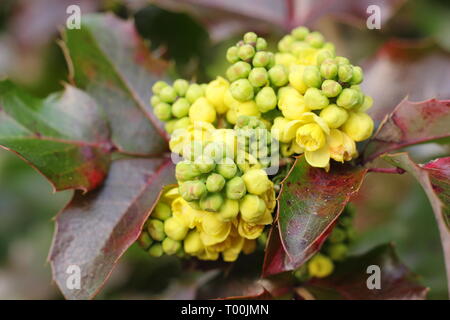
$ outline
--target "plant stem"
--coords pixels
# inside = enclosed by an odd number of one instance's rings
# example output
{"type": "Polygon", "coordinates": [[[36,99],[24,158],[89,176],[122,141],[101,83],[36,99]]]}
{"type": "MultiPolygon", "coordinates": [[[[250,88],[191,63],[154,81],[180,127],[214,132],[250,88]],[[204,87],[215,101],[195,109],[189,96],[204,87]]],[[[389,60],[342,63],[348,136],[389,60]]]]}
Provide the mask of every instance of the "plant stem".
{"type": "Polygon", "coordinates": [[[402,174],[406,172],[406,171],[400,168],[396,167],[397,168],[369,168],[368,171],[369,172],[383,173],[394,174],[402,174]]]}

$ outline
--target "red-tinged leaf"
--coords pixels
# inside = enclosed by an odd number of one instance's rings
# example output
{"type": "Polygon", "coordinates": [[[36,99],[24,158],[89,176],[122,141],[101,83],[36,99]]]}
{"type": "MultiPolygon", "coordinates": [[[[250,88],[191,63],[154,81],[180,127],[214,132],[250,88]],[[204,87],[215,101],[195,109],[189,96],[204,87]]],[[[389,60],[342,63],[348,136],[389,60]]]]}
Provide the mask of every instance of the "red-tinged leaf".
{"type": "Polygon", "coordinates": [[[373,107],[367,111],[375,120],[380,121],[384,118],[386,114],[390,113],[399,102],[407,96],[410,101],[421,101],[432,98],[439,99],[448,99],[450,96],[450,73],[442,70],[450,70],[450,64],[449,54],[441,51],[431,44],[426,42],[391,40],[385,44],[371,60],[364,67],[365,80],[361,85],[364,92],[373,98],[374,102],[373,107]]]}
{"type": "Polygon", "coordinates": [[[331,230],[334,223],[352,196],[357,193],[367,171],[366,169],[356,168],[346,165],[333,164],[329,172],[319,168],[310,167],[303,156],[297,159],[287,177],[283,182],[278,201],[278,230],[274,227],[271,233],[267,247],[263,272],[263,276],[268,276],[272,274],[295,269],[301,265],[319,249],[331,230]]]}
{"type": "Polygon", "coordinates": [[[142,227],[159,195],[162,186],[174,182],[174,167],[170,159],[124,159],[113,162],[107,179],[100,189],[86,195],[76,193],[70,203],[56,218],[56,228],[53,243],[49,257],[53,273],[53,277],[65,297],[69,299],[89,299],[94,297],[101,288],[111,273],[117,261],[139,235],[142,227]],[[71,265],[79,266],[81,273],[81,284],[80,289],[72,289],[66,284],[71,274],[66,272],[71,265]]]}
{"type": "Polygon", "coordinates": [[[56,191],[67,189],[78,189],[86,192],[99,186],[102,182],[107,173],[110,161],[110,153],[109,128],[101,109],[94,100],[86,93],[67,84],[63,92],[53,94],[43,100],[34,97],[21,90],[8,80],[0,81],[0,146],[15,153],[27,162],[50,181],[56,191]]]}
{"type": "Polygon", "coordinates": [[[316,299],[321,299],[321,291],[330,296],[333,291],[336,295],[342,299],[355,300],[422,300],[426,299],[428,288],[423,287],[418,281],[417,276],[410,271],[398,258],[392,245],[383,245],[373,249],[364,255],[350,258],[338,265],[332,275],[323,279],[312,279],[305,285],[309,292],[311,292],[316,299]],[[369,289],[367,285],[368,279],[373,273],[367,271],[368,266],[374,266],[380,267],[380,289],[369,289]]]}
{"type": "Polygon", "coordinates": [[[147,155],[157,155],[167,148],[167,137],[160,123],[153,114],[150,106],[151,88],[154,82],[160,78],[165,66],[151,55],[143,40],[138,36],[132,21],[124,21],[111,15],[83,15],[81,29],[66,30],[63,35],[64,41],[62,45],[68,60],[69,69],[76,84],[86,89],[104,108],[109,120],[112,130],[112,140],[119,150],[124,153],[147,155]]]}
{"type": "Polygon", "coordinates": [[[370,161],[382,154],[408,146],[445,138],[450,136],[450,100],[439,100],[433,99],[421,102],[412,102],[405,99],[389,114],[384,118],[377,131],[371,139],[365,149],[364,156],[364,161],[370,161]]]}
{"type": "Polygon", "coordinates": [[[382,158],[391,164],[408,172],[416,178],[423,188],[429,199],[434,212],[440,233],[443,251],[446,264],[447,282],[450,294],[450,157],[443,158],[435,160],[423,165],[418,165],[413,162],[407,153],[397,153],[399,154],[386,155],[382,158]]]}

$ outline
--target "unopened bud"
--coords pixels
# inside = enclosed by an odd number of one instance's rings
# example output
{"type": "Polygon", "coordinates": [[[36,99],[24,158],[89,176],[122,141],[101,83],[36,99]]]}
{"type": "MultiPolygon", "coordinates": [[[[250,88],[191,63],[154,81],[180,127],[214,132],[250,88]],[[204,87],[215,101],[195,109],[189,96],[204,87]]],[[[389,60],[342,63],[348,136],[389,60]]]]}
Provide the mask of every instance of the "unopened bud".
{"type": "Polygon", "coordinates": [[[147,231],[153,240],[160,241],[164,239],[166,235],[164,231],[164,224],[162,221],[155,219],[150,219],[148,222],[147,227],[147,231]]]}
{"type": "Polygon", "coordinates": [[[162,244],[162,248],[165,254],[166,253],[168,255],[173,255],[178,252],[181,248],[181,242],[179,241],[174,240],[170,238],[167,238],[163,240],[162,244]]]}
{"type": "Polygon", "coordinates": [[[265,202],[261,198],[256,195],[247,194],[239,202],[241,215],[243,220],[249,223],[254,223],[261,219],[265,213],[266,207],[265,202]]]}
{"type": "Polygon", "coordinates": [[[370,116],[365,113],[361,112],[351,112],[348,119],[343,126],[342,130],[356,142],[359,142],[365,140],[371,136],[373,129],[374,125],[373,121],[370,116]]]}
{"type": "Polygon", "coordinates": [[[146,250],[152,245],[153,241],[150,236],[146,231],[142,231],[138,239],[138,242],[141,247],[145,250],[146,250]]]}
{"type": "Polygon", "coordinates": [[[218,192],[222,190],[225,185],[226,182],[224,177],[221,174],[213,173],[209,175],[206,181],[206,187],[209,192],[218,192]]]}
{"type": "Polygon", "coordinates": [[[234,46],[233,46],[229,48],[226,53],[226,58],[229,63],[234,63],[238,61],[239,61],[238,52],[239,51],[238,47],[234,46]]]}
{"type": "Polygon", "coordinates": [[[180,118],[182,118],[188,115],[189,111],[190,105],[187,99],[183,98],[179,98],[172,106],[172,113],[175,117],[180,118]]]}
{"type": "Polygon", "coordinates": [[[249,81],[250,80],[244,79],[239,79],[235,81],[230,85],[230,91],[234,99],[244,102],[252,99],[254,95],[253,87],[249,81]]]}
{"type": "Polygon", "coordinates": [[[167,87],[162,88],[159,94],[160,100],[167,103],[171,103],[175,101],[177,97],[177,93],[176,93],[175,89],[170,86],[165,86],[167,87]]]}
{"type": "Polygon", "coordinates": [[[309,29],[305,27],[301,26],[296,28],[291,31],[292,36],[297,40],[304,40],[305,38],[309,33],[309,29]]]}
{"type": "Polygon", "coordinates": [[[249,44],[244,44],[243,46],[239,47],[238,53],[238,57],[242,60],[247,62],[251,60],[255,54],[255,50],[253,46],[249,44]]]}
{"type": "Polygon", "coordinates": [[[338,75],[339,81],[344,82],[348,82],[352,79],[353,71],[353,67],[349,64],[340,64],[338,68],[338,75]]]}
{"type": "Polygon", "coordinates": [[[218,218],[223,221],[230,221],[237,217],[239,213],[239,203],[237,200],[229,199],[225,199],[225,200],[222,206],[217,214],[218,214],[218,218]]]}
{"type": "Polygon", "coordinates": [[[338,71],[338,65],[334,60],[330,59],[325,59],[320,66],[320,73],[323,78],[328,79],[334,79],[337,77],[338,71]]]}
{"type": "Polygon", "coordinates": [[[249,44],[255,44],[257,40],[258,37],[256,33],[252,32],[248,32],[244,34],[243,39],[244,43],[249,44]]]}
{"type": "Polygon", "coordinates": [[[168,86],[168,84],[166,82],[162,81],[156,81],[152,87],[152,91],[155,95],[159,95],[159,94],[163,88],[168,86]]]}
{"type": "Polygon", "coordinates": [[[172,214],[170,206],[162,202],[158,202],[158,203],[155,207],[151,215],[152,218],[158,219],[163,221],[166,220],[171,217],[172,214]]]}
{"type": "Polygon", "coordinates": [[[174,81],[173,86],[173,87],[178,95],[179,96],[184,97],[189,87],[189,83],[187,80],[183,79],[178,79],[174,81]]]}
{"type": "Polygon", "coordinates": [[[316,88],[310,88],[305,92],[304,99],[306,107],[312,110],[317,110],[325,108],[329,103],[329,101],[327,97],[322,93],[322,91],[316,88]]]}
{"type": "Polygon", "coordinates": [[[194,162],[195,165],[199,172],[200,171],[202,173],[208,173],[215,169],[215,164],[214,160],[210,157],[202,155],[202,156],[197,157],[194,162]]]}
{"type": "Polygon", "coordinates": [[[322,84],[321,88],[323,93],[328,97],[330,98],[338,96],[341,92],[342,91],[342,87],[337,81],[331,80],[325,80],[322,84]]]}
{"type": "Polygon", "coordinates": [[[272,185],[265,171],[261,169],[251,169],[246,172],[242,177],[246,186],[247,191],[252,194],[261,195],[267,191],[272,185]]]}
{"type": "Polygon", "coordinates": [[[179,241],[183,240],[186,236],[189,230],[189,229],[184,223],[182,220],[174,216],[164,222],[164,231],[167,235],[171,239],[179,241]]]}
{"type": "Polygon", "coordinates": [[[327,60],[325,59],[329,59],[333,58],[333,54],[329,50],[323,49],[319,51],[317,55],[316,60],[317,65],[321,65],[323,61],[327,60]]]}
{"type": "Polygon", "coordinates": [[[150,100],[151,105],[154,107],[160,103],[161,101],[161,100],[157,95],[153,95],[150,100]]]}
{"type": "Polygon", "coordinates": [[[341,261],[345,259],[347,255],[348,251],[348,247],[344,244],[340,243],[338,244],[334,244],[329,247],[327,251],[328,254],[331,259],[335,261],[341,261]]]}
{"type": "Polygon", "coordinates": [[[320,72],[318,67],[314,66],[306,66],[303,72],[303,81],[305,85],[311,88],[319,88],[321,84],[322,81],[320,72]]]}
{"type": "Polygon", "coordinates": [[[268,65],[270,61],[270,57],[269,53],[264,51],[259,51],[261,52],[256,52],[256,53],[253,59],[252,63],[254,67],[264,67],[268,65]]]}
{"type": "Polygon", "coordinates": [[[276,94],[273,88],[271,87],[265,87],[261,89],[261,90],[256,96],[255,101],[259,111],[263,113],[267,112],[276,108],[277,104],[277,99],[276,94]]]}
{"type": "Polygon", "coordinates": [[[155,115],[159,120],[164,121],[170,120],[171,116],[171,107],[168,103],[162,102],[155,106],[153,110],[155,115]]]}
{"type": "Polygon", "coordinates": [[[336,101],[337,105],[346,109],[350,109],[358,105],[359,99],[359,94],[357,90],[349,88],[344,88],[338,97],[336,101]]]}
{"type": "Polygon", "coordinates": [[[260,37],[258,39],[257,37],[256,46],[256,50],[259,51],[266,50],[267,46],[267,43],[265,39],[260,37]]]}
{"type": "Polygon", "coordinates": [[[194,181],[187,181],[180,184],[179,189],[180,194],[184,200],[189,201],[199,200],[199,199],[207,193],[207,190],[205,185],[202,181],[196,180],[194,181]]]}
{"type": "Polygon", "coordinates": [[[255,68],[253,68],[250,73],[248,79],[253,87],[261,87],[267,84],[268,80],[268,74],[265,68],[259,67],[255,68]]]}
{"type": "Polygon", "coordinates": [[[176,178],[178,181],[182,181],[191,180],[195,178],[200,175],[200,173],[193,163],[189,161],[180,161],[176,166],[176,178]]]}
{"type": "Polygon", "coordinates": [[[282,65],[277,65],[270,68],[269,73],[269,78],[271,82],[274,86],[281,87],[287,84],[289,79],[288,78],[288,73],[286,69],[287,68],[282,65]]]}
{"type": "Polygon", "coordinates": [[[217,212],[220,208],[223,202],[223,198],[220,193],[210,193],[201,198],[199,203],[202,210],[213,212],[217,212]]]}
{"type": "Polygon", "coordinates": [[[324,38],[322,34],[318,32],[311,32],[305,37],[305,41],[310,44],[313,48],[319,48],[323,46],[324,42],[324,38]]]}
{"type": "Polygon", "coordinates": [[[162,247],[160,243],[156,243],[152,245],[148,250],[149,255],[153,257],[161,257],[163,253],[163,251],[162,247]]]}
{"type": "Polygon", "coordinates": [[[330,128],[334,129],[338,128],[344,124],[348,118],[348,112],[344,109],[334,104],[330,104],[330,105],[321,110],[320,115],[321,118],[326,122],[329,127],[330,128]]]}
{"type": "Polygon", "coordinates": [[[351,84],[360,84],[363,80],[363,72],[362,68],[358,66],[354,66],[353,68],[353,72],[352,77],[350,81],[351,84]]]}
{"type": "Polygon", "coordinates": [[[240,177],[234,177],[226,183],[225,191],[227,198],[235,200],[238,200],[242,198],[246,193],[246,188],[244,180],[240,177]]]}
{"type": "Polygon", "coordinates": [[[350,64],[350,62],[348,58],[340,56],[338,56],[334,58],[335,62],[339,65],[346,64],[350,64]]]}
{"type": "Polygon", "coordinates": [[[194,84],[196,83],[192,84],[191,84],[187,90],[186,94],[185,96],[189,103],[193,103],[199,98],[203,96],[204,94],[202,87],[198,84],[194,84]]]}
{"type": "Polygon", "coordinates": [[[225,160],[220,161],[216,168],[216,171],[226,179],[230,179],[234,177],[236,175],[237,171],[237,167],[235,163],[232,159],[228,158],[223,159],[225,160]]]}

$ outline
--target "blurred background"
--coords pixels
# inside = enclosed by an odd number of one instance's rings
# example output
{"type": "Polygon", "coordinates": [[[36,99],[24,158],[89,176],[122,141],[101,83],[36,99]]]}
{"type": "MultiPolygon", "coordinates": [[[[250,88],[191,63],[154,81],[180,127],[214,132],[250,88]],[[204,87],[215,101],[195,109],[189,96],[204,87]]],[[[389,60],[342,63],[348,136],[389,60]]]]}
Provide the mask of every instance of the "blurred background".
{"type": "MultiPolygon", "coordinates": [[[[375,100],[373,115],[378,120],[406,95],[415,100],[430,98],[450,98],[450,2],[443,0],[341,1],[205,0],[154,1],[136,0],[1,0],[0,5],[0,78],[7,77],[37,96],[43,97],[62,88],[68,72],[64,57],[58,45],[59,29],[63,27],[68,16],[65,9],[72,4],[79,4],[83,14],[91,12],[109,12],[125,19],[134,19],[137,30],[148,42],[154,55],[170,61],[169,75],[207,82],[226,69],[225,50],[247,31],[255,31],[264,35],[275,49],[276,43],[284,33],[300,23],[320,31],[336,45],[338,54],[349,57],[354,64],[362,64],[366,74],[365,89],[375,100]],[[367,8],[371,3],[381,7],[381,30],[369,30],[366,25],[367,8]]],[[[41,176],[12,153],[0,148],[0,299],[62,299],[51,279],[50,267],[46,260],[54,227],[52,219],[70,199],[71,191],[53,193],[50,184],[41,176]]],[[[429,298],[447,299],[445,271],[438,231],[430,205],[420,186],[408,175],[395,176],[370,174],[365,182],[361,193],[356,201],[358,238],[352,252],[361,253],[381,243],[394,242],[403,262],[421,277],[422,283],[430,288],[429,298]]],[[[194,298],[199,287],[217,274],[212,271],[204,272],[186,271],[175,258],[152,259],[134,245],[121,261],[99,298],[194,298]]],[[[450,153],[446,145],[430,144],[409,149],[415,160],[422,162],[450,153]]]]}

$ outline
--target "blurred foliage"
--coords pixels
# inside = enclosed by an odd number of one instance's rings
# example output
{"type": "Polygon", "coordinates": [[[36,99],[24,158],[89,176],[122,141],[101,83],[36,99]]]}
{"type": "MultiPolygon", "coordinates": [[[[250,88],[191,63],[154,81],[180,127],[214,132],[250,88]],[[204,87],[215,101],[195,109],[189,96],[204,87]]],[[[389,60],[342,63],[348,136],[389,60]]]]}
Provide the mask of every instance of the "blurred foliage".
{"type": "MultiPolygon", "coordinates": [[[[62,298],[55,286],[51,283],[50,266],[45,262],[54,226],[51,220],[70,198],[71,192],[52,193],[50,184],[34,170],[10,152],[0,149],[0,299],[24,298],[41,299],[62,298]]],[[[424,284],[431,288],[429,298],[447,299],[444,265],[438,231],[430,205],[422,189],[407,175],[396,177],[383,175],[378,178],[371,176],[364,183],[362,193],[357,202],[360,235],[353,252],[360,253],[385,242],[393,242],[396,246],[400,257],[412,270],[420,275],[424,284]]],[[[233,30],[228,38],[213,41],[208,34],[208,27],[186,13],[168,11],[142,1],[144,7],[129,9],[126,1],[101,1],[97,10],[111,11],[124,18],[134,16],[136,25],[142,36],[147,39],[155,54],[174,61],[172,73],[204,82],[225,69],[224,54],[227,47],[236,40],[235,35],[246,30],[233,30]]],[[[316,22],[316,27],[337,44],[337,51],[359,61],[367,59],[387,40],[393,37],[412,39],[432,38],[445,50],[450,51],[450,6],[447,0],[416,0],[407,2],[380,30],[369,30],[357,28],[348,21],[337,21],[328,14],[316,22]]],[[[8,75],[12,80],[41,97],[61,88],[62,81],[67,81],[67,69],[63,55],[56,42],[58,35],[56,28],[49,41],[25,48],[18,44],[15,38],[18,32],[11,23],[31,1],[20,1],[2,0],[0,6],[0,77],[8,75]]],[[[174,258],[153,259],[134,245],[125,255],[99,298],[160,298],[175,297],[174,292],[186,290],[195,297],[197,287],[214,276],[217,281],[223,281],[223,276],[207,273],[202,275],[187,268],[174,258]]],[[[257,26],[270,39],[277,39],[281,30],[268,24],[257,26]]],[[[419,157],[424,159],[444,151],[419,146],[419,157]]],[[[210,284],[201,290],[201,295],[208,298],[214,284],[210,284]]]]}

